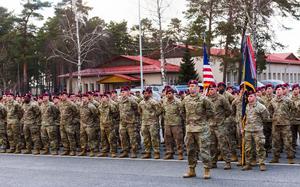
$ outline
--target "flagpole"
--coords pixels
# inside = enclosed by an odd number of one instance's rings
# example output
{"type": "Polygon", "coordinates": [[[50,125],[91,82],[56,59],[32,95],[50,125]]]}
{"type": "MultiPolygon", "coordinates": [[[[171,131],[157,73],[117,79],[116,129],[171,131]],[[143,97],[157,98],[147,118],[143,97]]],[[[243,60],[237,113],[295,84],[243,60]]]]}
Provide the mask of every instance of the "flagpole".
{"type": "Polygon", "coordinates": [[[141,20],[141,8],[140,1],[142,0],[138,0],[138,11],[139,27],[139,44],[140,60],[140,82],[141,90],[142,92],[144,88],[143,77],[143,61],[142,54],[143,56],[142,49],[142,34],[141,25],[142,27],[141,20]]]}

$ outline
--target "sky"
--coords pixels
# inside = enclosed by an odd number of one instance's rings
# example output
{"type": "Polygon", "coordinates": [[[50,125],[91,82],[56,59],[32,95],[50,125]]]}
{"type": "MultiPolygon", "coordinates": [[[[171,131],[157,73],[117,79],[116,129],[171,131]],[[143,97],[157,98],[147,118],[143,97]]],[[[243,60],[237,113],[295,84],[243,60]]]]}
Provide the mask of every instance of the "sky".
{"type": "MultiPolygon", "coordinates": [[[[122,21],[124,20],[128,22],[129,27],[133,25],[138,24],[138,0],[84,0],[87,4],[89,6],[93,8],[89,16],[97,16],[103,19],[107,22],[112,21],[122,21]]],[[[286,48],[282,50],[272,51],[273,52],[291,52],[296,53],[300,47],[300,22],[292,19],[284,19],[277,17],[272,20],[272,24],[275,31],[276,36],[276,40],[286,46],[286,48]],[[292,30],[287,31],[280,28],[279,25],[283,23],[292,30]]],[[[184,19],[183,11],[187,10],[186,9],[186,0],[167,0],[168,5],[163,14],[164,20],[164,26],[171,20],[169,19],[176,17],[182,20],[184,19]]],[[[22,7],[20,3],[22,0],[0,0],[0,5],[17,14],[21,11],[22,7]]],[[[141,0],[141,18],[151,17],[151,10],[153,10],[153,4],[157,0],[141,0]]],[[[42,12],[45,17],[53,16],[53,8],[48,8],[42,11],[42,12]]],[[[61,0],[47,0],[52,3],[54,5],[61,0]]]]}

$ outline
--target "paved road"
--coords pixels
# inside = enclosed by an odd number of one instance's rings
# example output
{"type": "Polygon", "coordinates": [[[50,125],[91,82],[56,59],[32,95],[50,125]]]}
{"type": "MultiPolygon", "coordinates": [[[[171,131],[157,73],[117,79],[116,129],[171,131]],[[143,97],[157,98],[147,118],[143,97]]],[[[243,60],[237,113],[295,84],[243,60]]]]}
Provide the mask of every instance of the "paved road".
{"type": "Polygon", "coordinates": [[[290,165],[283,164],[277,165],[268,165],[268,171],[264,172],[260,172],[257,167],[251,171],[241,171],[235,164],[232,170],[228,171],[224,171],[221,163],[219,168],[212,171],[212,180],[203,180],[201,162],[197,168],[197,172],[199,177],[191,179],[183,179],[181,175],[185,172],[187,164],[186,161],[174,161],[130,159],[116,159],[104,158],[45,156],[22,155],[0,154],[0,186],[11,187],[9,186],[40,187],[65,187],[102,186],[133,187],[138,186],[146,187],[150,186],[157,187],[163,187],[168,186],[172,187],[195,186],[239,186],[248,187],[257,186],[262,187],[266,186],[295,187],[300,187],[300,164],[290,165]]]}

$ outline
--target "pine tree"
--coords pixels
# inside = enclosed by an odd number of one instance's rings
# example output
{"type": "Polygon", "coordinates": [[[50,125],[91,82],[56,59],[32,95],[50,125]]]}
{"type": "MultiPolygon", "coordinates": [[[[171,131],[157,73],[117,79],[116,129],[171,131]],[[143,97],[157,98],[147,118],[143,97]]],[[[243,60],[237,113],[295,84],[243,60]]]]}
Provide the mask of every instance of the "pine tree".
{"type": "Polygon", "coordinates": [[[186,47],[183,58],[182,57],[182,62],[180,66],[179,77],[179,83],[182,84],[187,84],[189,80],[191,80],[198,79],[198,75],[195,69],[195,66],[194,61],[191,56],[190,52],[187,45],[186,46],[186,47]]]}

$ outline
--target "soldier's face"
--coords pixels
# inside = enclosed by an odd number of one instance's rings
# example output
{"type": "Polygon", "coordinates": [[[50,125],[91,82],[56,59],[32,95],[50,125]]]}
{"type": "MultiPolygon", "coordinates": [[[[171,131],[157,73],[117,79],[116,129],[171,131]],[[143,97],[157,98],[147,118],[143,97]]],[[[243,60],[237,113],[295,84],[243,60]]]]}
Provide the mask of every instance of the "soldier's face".
{"type": "Polygon", "coordinates": [[[144,97],[145,99],[149,99],[151,97],[151,93],[148,92],[144,92],[144,97]]]}
{"type": "Polygon", "coordinates": [[[209,95],[215,95],[217,92],[217,88],[209,88],[209,95]]]}
{"type": "Polygon", "coordinates": [[[64,101],[69,97],[65,94],[62,94],[64,95],[60,95],[62,96],[60,97],[62,101],[64,101]]]}
{"type": "Polygon", "coordinates": [[[174,96],[173,92],[170,92],[166,93],[166,95],[168,99],[173,99],[174,97],[174,96]]]}
{"type": "Polygon", "coordinates": [[[85,103],[87,103],[89,100],[89,98],[87,97],[82,97],[82,101],[85,103]]]}
{"type": "Polygon", "coordinates": [[[295,89],[294,87],[293,94],[294,95],[299,95],[300,90],[297,86],[295,89]]]}
{"type": "Polygon", "coordinates": [[[43,96],[43,101],[45,102],[49,101],[49,96],[43,96]]]}
{"type": "Polygon", "coordinates": [[[284,87],[283,90],[283,94],[286,95],[287,95],[289,90],[287,89],[289,88],[284,87]]]}
{"type": "Polygon", "coordinates": [[[255,94],[252,94],[248,96],[248,102],[250,103],[254,103],[256,101],[256,97],[255,94]]]}
{"type": "Polygon", "coordinates": [[[195,84],[190,84],[189,87],[189,92],[190,94],[194,94],[199,93],[199,86],[195,84]]]}
{"type": "Polygon", "coordinates": [[[261,97],[262,93],[261,91],[257,91],[256,95],[260,97],[261,97]]]}
{"type": "Polygon", "coordinates": [[[282,96],[283,94],[283,89],[281,88],[277,88],[276,91],[276,95],[278,96],[282,96]]]}
{"type": "Polygon", "coordinates": [[[273,94],[273,88],[272,87],[268,87],[266,91],[266,93],[270,95],[271,94],[273,94]]]}
{"type": "Polygon", "coordinates": [[[106,96],[102,96],[101,101],[103,102],[107,102],[108,101],[108,97],[106,96]]]}
{"type": "Polygon", "coordinates": [[[13,100],[13,96],[9,95],[8,94],[7,99],[8,101],[12,101],[13,100]]]}
{"type": "Polygon", "coordinates": [[[128,91],[122,91],[121,94],[122,97],[128,97],[130,94],[130,92],[128,91]]]}

